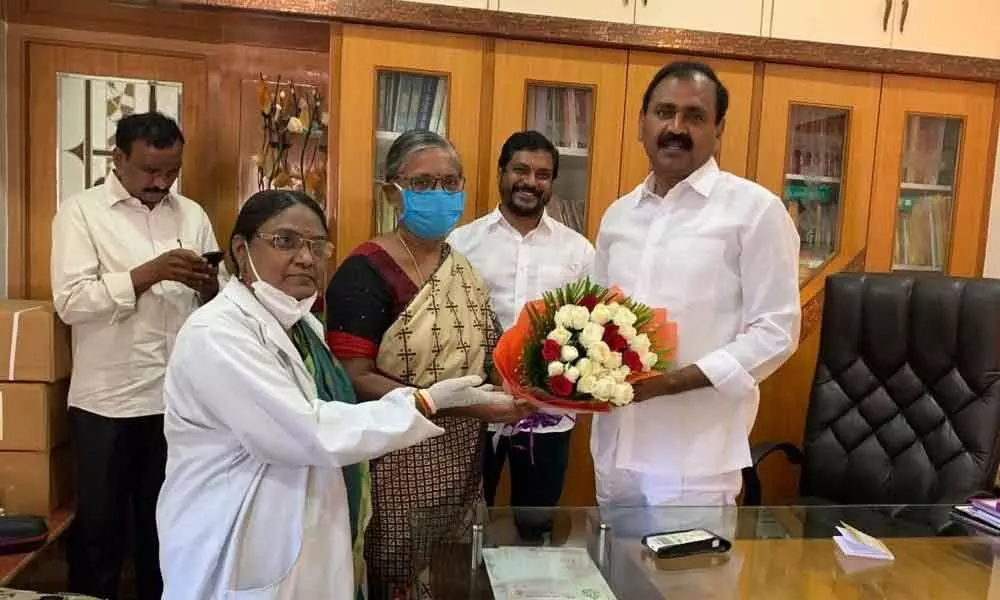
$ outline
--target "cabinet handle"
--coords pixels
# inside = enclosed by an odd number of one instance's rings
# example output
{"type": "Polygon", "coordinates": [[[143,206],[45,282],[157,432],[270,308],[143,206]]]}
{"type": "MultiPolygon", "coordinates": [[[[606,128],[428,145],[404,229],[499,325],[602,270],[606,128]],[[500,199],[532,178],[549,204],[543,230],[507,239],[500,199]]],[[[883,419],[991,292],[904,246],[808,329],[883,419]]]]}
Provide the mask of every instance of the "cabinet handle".
{"type": "Polygon", "coordinates": [[[647,6],[647,0],[642,0],[642,4],[643,6],[647,6]]]}
{"type": "Polygon", "coordinates": [[[888,31],[888,26],[892,5],[892,0],[886,0],[883,19],[883,30],[884,32],[888,31]]]}
{"type": "Polygon", "coordinates": [[[904,28],[908,12],[909,4],[909,0],[902,0],[902,11],[899,31],[902,33],[904,28]]]}

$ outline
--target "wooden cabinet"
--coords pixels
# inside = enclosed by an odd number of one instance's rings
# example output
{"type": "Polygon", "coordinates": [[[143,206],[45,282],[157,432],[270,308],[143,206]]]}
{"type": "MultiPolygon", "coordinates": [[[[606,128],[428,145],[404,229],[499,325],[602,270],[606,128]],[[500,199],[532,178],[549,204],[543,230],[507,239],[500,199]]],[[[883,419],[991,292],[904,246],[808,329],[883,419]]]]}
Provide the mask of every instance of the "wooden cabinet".
{"type": "Polygon", "coordinates": [[[395,215],[384,199],[379,184],[384,177],[385,157],[392,142],[403,131],[418,128],[435,130],[445,136],[454,144],[462,159],[467,191],[466,219],[474,217],[479,168],[479,118],[481,107],[483,60],[483,40],[477,37],[361,26],[345,26],[343,32],[342,51],[332,59],[339,62],[341,74],[340,81],[339,162],[335,220],[337,225],[337,261],[341,261],[357,246],[377,233],[394,229],[395,215]]]}
{"type": "Polygon", "coordinates": [[[940,272],[958,276],[979,276],[986,212],[985,200],[989,193],[990,147],[995,87],[991,84],[888,75],[884,79],[879,118],[879,129],[866,260],[867,271],[902,270],[940,272]]]}
{"type": "Polygon", "coordinates": [[[996,32],[996,26],[1000,21],[1000,3],[996,0],[949,0],[945,2],[933,0],[892,0],[899,6],[896,10],[895,28],[892,47],[897,49],[1000,59],[1000,37],[996,32]]]}
{"type": "Polygon", "coordinates": [[[771,3],[770,25],[762,33],[778,38],[853,45],[1000,59],[1000,38],[995,33],[995,25],[1000,19],[1000,3],[995,0],[956,0],[949,2],[930,0],[814,0],[806,3],[796,0],[764,0],[771,3]]]}
{"type": "Polygon", "coordinates": [[[893,3],[901,0],[813,0],[806,2],[799,0],[765,0],[772,3],[770,25],[763,33],[776,38],[887,48],[892,44],[894,10],[898,10],[893,3]]]}
{"type": "Polygon", "coordinates": [[[690,2],[686,0],[632,0],[636,3],[635,24],[746,35],[760,35],[762,24],[763,0],[703,0],[699,2],[690,2]]]}
{"type": "Polygon", "coordinates": [[[766,64],[761,109],[757,180],[783,199],[798,229],[801,241],[800,274],[804,301],[822,290],[822,274],[840,271],[865,248],[878,115],[881,75],[766,64]]]}
{"type": "Polygon", "coordinates": [[[498,10],[510,12],[563,17],[625,23],[633,23],[635,19],[636,4],[643,0],[548,0],[541,2],[534,0],[495,0],[498,10]]]}
{"type": "MultiPolygon", "coordinates": [[[[515,131],[534,128],[546,135],[560,150],[560,165],[548,213],[594,240],[604,211],[617,197],[625,98],[627,53],[623,51],[502,40],[496,42],[490,155],[489,166],[497,165],[501,144],[515,131]]],[[[496,179],[484,182],[484,198],[488,187],[489,203],[481,207],[484,212],[495,206],[499,200],[496,179]]]]}
{"type": "MultiPolygon", "coordinates": [[[[650,171],[650,164],[640,140],[640,122],[643,96],[649,83],[661,67],[676,60],[692,60],[692,57],[642,52],[629,52],[624,128],[619,195],[624,195],[645,179],[650,171]]],[[[741,176],[746,176],[753,94],[753,62],[695,58],[705,62],[713,68],[729,92],[730,102],[718,158],[721,168],[741,176]]]]}

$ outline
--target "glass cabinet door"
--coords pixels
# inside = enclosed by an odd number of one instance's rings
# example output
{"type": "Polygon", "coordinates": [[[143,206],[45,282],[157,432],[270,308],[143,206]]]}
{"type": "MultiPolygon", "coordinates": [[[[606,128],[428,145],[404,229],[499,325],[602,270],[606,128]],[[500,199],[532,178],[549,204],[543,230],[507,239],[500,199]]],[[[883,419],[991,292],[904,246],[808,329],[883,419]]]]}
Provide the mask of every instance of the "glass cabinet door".
{"type": "Polygon", "coordinates": [[[793,104],[789,108],[788,141],[785,155],[787,160],[782,198],[800,236],[800,283],[805,281],[825,265],[837,252],[842,222],[842,174],[849,115],[848,110],[793,104]]]}
{"type": "Polygon", "coordinates": [[[376,235],[395,230],[396,212],[386,201],[381,185],[386,175],[386,156],[392,143],[403,132],[415,129],[428,129],[445,136],[455,147],[461,159],[466,182],[466,221],[475,214],[481,135],[483,41],[477,37],[346,24],[343,29],[342,49],[337,57],[340,67],[337,142],[331,144],[337,184],[331,217],[336,233],[336,259],[338,264],[360,244],[376,235]]]}
{"type": "Polygon", "coordinates": [[[588,192],[588,158],[591,145],[593,113],[593,90],[589,88],[535,84],[529,84],[526,89],[525,128],[538,131],[547,137],[556,147],[559,153],[559,165],[558,176],[553,185],[553,193],[547,208],[549,215],[576,231],[586,235],[586,223],[588,192]]]}
{"type": "Polygon", "coordinates": [[[395,230],[397,215],[383,193],[382,183],[386,178],[386,156],[391,145],[403,132],[415,129],[431,130],[447,138],[448,76],[418,74],[389,70],[379,70],[378,75],[378,87],[375,138],[373,195],[374,201],[374,223],[375,235],[395,230]]]}
{"type": "Polygon", "coordinates": [[[962,125],[961,119],[907,115],[902,147],[899,193],[893,251],[893,270],[942,271],[946,269],[952,226],[952,210],[955,175],[962,125]]]}
{"type": "Polygon", "coordinates": [[[993,84],[893,75],[885,75],[879,110],[879,129],[865,265],[867,271],[933,272],[963,277],[975,277],[981,274],[990,183],[987,176],[992,158],[990,141],[993,119],[995,88],[993,84]]]}
{"type": "Polygon", "coordinates": [[[768,64],[765,68],[757,173],[760,183],[782,198],[800,237],[799,276],[803,304],[823,291],[823,274],[837,272],[862,261],[868,224],[869,202],[876,142],[880,75],[768,64]]]}
{"type": "MultiPolygon", "coordinates": [[[[621,154],[627,61],[627,53],[617,50],[591,49],[539,43],[497,40],[492,113],[491,164],[497,166],[501,146],[511,134],[528,128],[544,134],[559,151],[559,170],[553,185],[553,194],[547,209],[549,215],[591,239],[595,237],[605,209],[617,196],[621,154]]],[[[489,199],[478,207],[481,215],[497,207],[500,199],[495,175],[488,181],[484,181],[481,196],[489,199]]]]}

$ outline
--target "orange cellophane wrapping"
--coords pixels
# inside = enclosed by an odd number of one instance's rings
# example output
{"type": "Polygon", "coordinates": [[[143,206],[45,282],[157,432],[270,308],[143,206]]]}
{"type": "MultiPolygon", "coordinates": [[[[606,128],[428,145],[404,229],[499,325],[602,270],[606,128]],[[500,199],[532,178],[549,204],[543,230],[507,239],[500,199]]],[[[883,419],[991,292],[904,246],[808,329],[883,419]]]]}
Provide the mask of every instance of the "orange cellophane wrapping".
{"type": "MultiPolygon", "coordinates": [[[[542,315],[546,310],[544,301],[539,299],[529,303],[522,310],[515,325],[501,336],[494,351],[494,363],[504,382],[505,389],[516,398],[528,401],[542,408],[557,409],[568,412],[591,413],[608,412],[611,407],[610,403],[599,401],[583,401],[561,398],[537,387],[525,384],[523,350],[534,335],[529,312],[529,308],[542,315]]],[[[638,330],[650,337],[652,351],[659,352],[663,360],[672,361],[675,355],[677,334],[676,323],[669,321],[665,309],[654,309],[651,321],[638,330]]],[[[657,370],[631,374],[627,382],[632,383],[658,375],[657,370]]],[[[621,300],[625,297],[618,288],[611,288],[612,297],[606,301],[621,300]]]]}

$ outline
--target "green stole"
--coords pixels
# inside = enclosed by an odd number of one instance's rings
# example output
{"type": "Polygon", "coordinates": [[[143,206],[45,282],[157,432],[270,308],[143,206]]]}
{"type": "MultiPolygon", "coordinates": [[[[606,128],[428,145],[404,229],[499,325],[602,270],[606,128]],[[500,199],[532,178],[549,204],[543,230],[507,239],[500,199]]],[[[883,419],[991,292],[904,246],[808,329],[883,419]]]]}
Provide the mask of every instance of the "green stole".
{"type": "MultiPolygon", "coordinates": [[[[315,382],[319,399],[325,402],[334,401],[357,405],[358,400],[348,374],[340,363],[334,358],[320,338],[303,320],[299,320],[288,332],[315,382]]],[[[352,542],[352,550],[356,588],[355,600],[364,600],[366,573],[364,558],[365,529],[371,516],[371,493],[368,461],[342,467],[347,492],[352,542]]]]}

